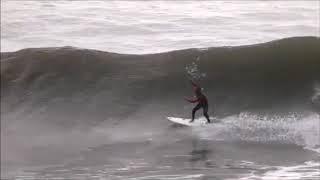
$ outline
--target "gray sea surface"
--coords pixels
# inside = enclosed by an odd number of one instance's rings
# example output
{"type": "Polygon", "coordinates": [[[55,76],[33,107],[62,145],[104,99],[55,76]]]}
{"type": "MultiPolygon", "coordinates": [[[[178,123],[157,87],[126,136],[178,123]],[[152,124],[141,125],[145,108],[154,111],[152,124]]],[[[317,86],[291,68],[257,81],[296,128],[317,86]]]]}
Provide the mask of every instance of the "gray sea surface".
{"type": "Polygon", "coordinates": [[[92,49],[97,49],[112,52],[136,54],[162,52],[173,50],[189,48],[204,48],[216,46],[240,45],[260,43],[287,37],[300,36],[319,36],[319,20],[320,8],[319,1],[199,1],[95,1],[41,0],[26,1],[4,0],[1,3],[1,52],[12,51],[33,47],[70,46],[92,49]]]}

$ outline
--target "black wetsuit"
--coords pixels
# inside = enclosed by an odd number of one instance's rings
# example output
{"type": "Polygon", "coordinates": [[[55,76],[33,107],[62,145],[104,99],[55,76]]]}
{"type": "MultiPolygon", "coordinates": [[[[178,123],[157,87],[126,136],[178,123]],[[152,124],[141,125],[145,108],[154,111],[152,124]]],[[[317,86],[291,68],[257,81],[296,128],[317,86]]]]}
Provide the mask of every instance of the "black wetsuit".
{"type": "Polygon", "coordinates": [[[209,124],[210,122],[210,121],[208,113],[208,101],[205,95],[203,93],[202,95],[201,88],[199,86],[192,82],[192,83],[196,97],[192,99],[187,99],[189,102],[194,103],[198,102],[198,104],[193,108],[192,113],[192,118],[191,122],[195,121],[194,120],[196,111],[200,109],[201,108],[203,108],[203,114],[206,118],[209,124]]]}

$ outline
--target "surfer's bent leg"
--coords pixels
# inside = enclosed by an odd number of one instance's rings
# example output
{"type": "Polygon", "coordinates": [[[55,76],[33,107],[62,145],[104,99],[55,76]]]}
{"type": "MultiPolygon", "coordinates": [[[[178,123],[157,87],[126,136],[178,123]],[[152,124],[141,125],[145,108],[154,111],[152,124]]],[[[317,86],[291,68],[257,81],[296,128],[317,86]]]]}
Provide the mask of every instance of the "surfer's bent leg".
{"type": "Polygon", "coordinates": [[[200,103],[198,104],[193,108],[192,113],[192,120],[189,122],[193,122],[195,117],[195,112],[201,108],[202,106],[200,103]]]}
{"type": "Polygon", "coordinates": [[[208,104],[205,104],[203,107],[203,113],[205,117],[206,118],[208,123],[210,123],[210,121],[208,113],[208,104]]]}

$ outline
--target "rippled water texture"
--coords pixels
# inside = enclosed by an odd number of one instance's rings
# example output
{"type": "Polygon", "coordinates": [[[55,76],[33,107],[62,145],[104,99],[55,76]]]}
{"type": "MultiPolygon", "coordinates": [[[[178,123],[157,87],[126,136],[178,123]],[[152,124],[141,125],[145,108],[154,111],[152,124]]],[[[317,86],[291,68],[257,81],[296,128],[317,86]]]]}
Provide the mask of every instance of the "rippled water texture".
{"type": "Polygon", "coordinates": [[[1,4],[1,51],[15,51],[23,48],[57,46],[72,46],[123,53],[149,53],[196,47],[205,47],[231,45],[253,44],[293,36],[319,36],[319,1],[313,1],[206,1],[89,1],[55,1],[51,0],[41,1],[15,1],[3,0],[1,4]]]}

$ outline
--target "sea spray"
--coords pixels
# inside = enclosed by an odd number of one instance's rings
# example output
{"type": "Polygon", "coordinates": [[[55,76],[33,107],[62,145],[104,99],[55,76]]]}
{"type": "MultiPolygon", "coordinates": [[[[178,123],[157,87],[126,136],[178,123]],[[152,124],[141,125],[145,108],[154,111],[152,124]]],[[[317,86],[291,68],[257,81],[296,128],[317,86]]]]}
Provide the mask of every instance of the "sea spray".
{"type": "Polygon", "coordinates": [[[314,85],[314,92],[312,97],[311,98],[312,103],[318,105],[320,105],[320,82],[315,82],[314,85]]]}
{"type": "Polygon", "coordinates": [[[200,80],[205,77],[206,77],[206,73],[202,73],[199,67],[200,61],[200,57],[197,57],[195,61],[194,61],[190,64],[186,65],[185,69],[186,69],[188,75],[194,79],[196,80],[200,80]]]}
{"type": "Polygon", "coordinates": [[[284,144],[295,144],[320,153],[320,144],[319,140],[320,134],[320,119],[319,114],[312,113],[310,114],[301,116],[294,113],[283,116],[277,115],[272,116],[270,115],[262,115],[246,112],[242,112],[242,113],[224,118],[219,122],[210,126],[194,128],[193,130],[194,134],[204,139],[222,141],[228,141],[251,142],[269,144],[277,143],[284,144]]]}

